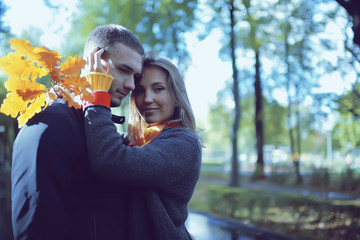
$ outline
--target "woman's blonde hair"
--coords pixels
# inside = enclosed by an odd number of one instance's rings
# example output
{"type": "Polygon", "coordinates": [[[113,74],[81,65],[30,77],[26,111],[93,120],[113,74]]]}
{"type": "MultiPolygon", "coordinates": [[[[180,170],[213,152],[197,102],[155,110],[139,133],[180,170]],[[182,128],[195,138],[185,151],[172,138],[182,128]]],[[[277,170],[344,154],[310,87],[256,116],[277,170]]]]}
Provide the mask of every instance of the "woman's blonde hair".
{"type": "MultiPolygon", "coordinates": [[[[175,105],[175,109],[174,113],[172,117],[167,123],[175,122],[179,123],[182,127],[188,129],[197,135],[197,131],[195,119],[191,105],[188,96],[183,78],[177,67],[167,59],[159,57],[155,57],[151,52],[146,54],[143,63],[143,70],[150,67],[156,67],[166,72],[168,77],[167,80],[170,95],[175,105]]],[[[131,94],[130,98],[129,119],[129,136],[131,140],[136,142],[143,134],[145,129],[148,124],[146,122],[140,114],[135,104],[136,86],[138,82],[135,82],[135,90],[131,94]]]]}

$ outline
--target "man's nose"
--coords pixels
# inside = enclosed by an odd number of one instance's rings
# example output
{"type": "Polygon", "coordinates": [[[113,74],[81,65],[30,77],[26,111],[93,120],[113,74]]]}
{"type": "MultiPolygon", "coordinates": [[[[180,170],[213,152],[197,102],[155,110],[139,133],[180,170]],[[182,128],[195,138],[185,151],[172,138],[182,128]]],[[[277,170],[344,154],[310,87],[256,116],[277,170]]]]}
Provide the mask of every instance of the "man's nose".
{"type": "Polygon", "coordinates": [[[131,91],[133,91],[135,88],[135,82],[133,78],[130,78],[126,79],[124,86],[126,88],[130,90],[131,91]]]}

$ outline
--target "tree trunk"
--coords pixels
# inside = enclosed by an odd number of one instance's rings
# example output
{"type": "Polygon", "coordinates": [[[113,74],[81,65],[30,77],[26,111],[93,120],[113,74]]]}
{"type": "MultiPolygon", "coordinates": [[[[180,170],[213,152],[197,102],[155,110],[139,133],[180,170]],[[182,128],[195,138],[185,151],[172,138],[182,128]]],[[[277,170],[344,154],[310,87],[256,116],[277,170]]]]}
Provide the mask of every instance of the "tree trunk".
{"type": "Polygon", "coordinates": [[[284,39],[285,51],[285,63],[287,67],[286,76],[286,87],[287,91],[288,101],[287,115],[289,132],[290,148],[291,160],[293,160],[295,170],[296,174],[297,175],[299,168],[298,158],[296,158],[295,147],[294,132],[292,120],[293,115],[293,111],[292,106],[293,108],[293,102],[291,94],[291,76],[289,58],[289,48],[288,38],[289,28],[286,28],[285,31],[284,35],[285,35],[284,39]]]}
{"type": "Polygon", "coordinates": [[[297,146],[298,158],[294,160],[295,169],[296,173],[296,177],[295,184],[302,184],[303,182],[303,180],[300,171],[301,147],[301,134],[300,117],[300,113],[297,107],[296,112],[297,124],[296,128],[297,132],[297,146]]]}
{"type": "Polygon", "coordinates": [[[231,175],[230,179],[229,186],[239,186],[239,175],[238,152],[238,147],[237,149],[238,142],[237,133],[239,128],[240,122],[240,115],[241,111],[240,106],[240,98],[238,78],[238,73],[236,65],[236,61],[235,50],[236,50],[234,28],[235,24],[234,15],[234,9],[235,11],[233,0],[230,1],[230,6],[229,10],[230,10],[231,37],[230,41],[231,53],[233,73],[233,91],[235,107],[234,112],[235,110],[235,116],[231,135],[232,145],[231,175]]]}
{"type": "Polygon", "coordinates": [[[263,121],[263,112],[262,95],[262,91],[260,75],[260,68],[259,51],[255,51],[256,60],[255,65],[255,80],[254,84],[255,90],[255,122],[256,138],[257,158],[256,167],[254,172],[252,176],[252,180],[256,180],[263,179],[265,178],[264,171],[263,147],[264,138],[263,121]]]}

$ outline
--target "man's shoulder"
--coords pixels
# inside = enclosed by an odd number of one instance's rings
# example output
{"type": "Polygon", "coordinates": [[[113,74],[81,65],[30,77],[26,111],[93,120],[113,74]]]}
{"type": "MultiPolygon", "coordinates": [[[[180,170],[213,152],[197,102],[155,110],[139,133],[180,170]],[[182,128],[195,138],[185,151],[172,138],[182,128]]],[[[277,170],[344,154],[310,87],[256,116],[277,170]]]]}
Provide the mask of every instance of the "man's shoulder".
{"type": "Polygon", "coordinates": [[[27,124],[28,125],[38,124],[40,122],[46,123],[48,125],[56,125],[59,123],[64,122],[62,123],[69,122],[83,122],[82,113],[81,109],[77,109],[68,106],[67,102],[59,101],[57,101],[35,115],[35,116],[31,118],[27,124]]]}

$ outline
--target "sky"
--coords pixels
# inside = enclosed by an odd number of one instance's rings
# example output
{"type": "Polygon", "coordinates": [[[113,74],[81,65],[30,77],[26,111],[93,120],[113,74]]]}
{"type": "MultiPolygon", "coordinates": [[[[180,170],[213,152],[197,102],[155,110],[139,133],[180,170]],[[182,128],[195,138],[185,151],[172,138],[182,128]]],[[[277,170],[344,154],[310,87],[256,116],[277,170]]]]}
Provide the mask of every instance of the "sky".
{"type": "MultiPolygon", "coordinates": [[[[192,63],[184,74],[185,81],[189,97],[196,117],[202,122],[206,121],[206,118],[209,106],[216,101],[217,92],[225,87],[225,82],[230,80],[232,75],[231,63],[222,61],[218,54],[221,47],[221,30],[215,30],[202,41],[197,40],[196,34],[190,33],[186,34],[187,46],[192,58],[192,63]]],[[[26,29],[32,26],[42,29],[44,33],[40,38],[40,43],[45,46],[51,49],[57,50],[66,39],[63,37],[71,27],[71,22],[69,21],[72,11],[76,10],[76,0],[59,0],[55,3],[62,6],[58,12],[45,6],[42,0],[4,0],[5,5],[9,6],[3,18],[4,24],[10,26],[11,32],[18,36],[26,29]]],[[[328,75],[320,80],[321,88],[316,91],[321,92],[334,92],[338,94],[342,93],[344,89],[343,81],[339,75],[328,75]]],[[[342,34],[337,26],[330,26],[329,32],[335,37],[342,34]]],[[[283,99],[286,99],[285,95],[280,92],[275,92],[279,96],[284,96],[283,99]]],[[[268,64],[263,64],[264,68],[268,64]]]]}

